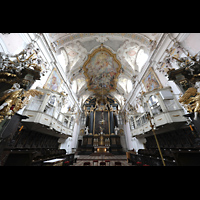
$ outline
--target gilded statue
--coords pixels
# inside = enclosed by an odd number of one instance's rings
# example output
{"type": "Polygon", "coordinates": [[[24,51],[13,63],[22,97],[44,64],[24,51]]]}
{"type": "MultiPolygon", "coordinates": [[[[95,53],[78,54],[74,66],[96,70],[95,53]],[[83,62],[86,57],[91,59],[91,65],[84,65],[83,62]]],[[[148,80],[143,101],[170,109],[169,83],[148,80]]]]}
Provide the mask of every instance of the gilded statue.
{"type": "Polygon", "coordinates": [[[20,98],[19,98],[22,94],[22,89],[20,89],[20,85],[17,83],[15,83],[12,88],[5,92],[4,96],[2,98],[1,96],[0,102],[4,102],[0,105],[0,112],[1,118],[2,120],[3,116],[9,115],[13,115],[11,114],[19,107],[20,110],[20,98]],[[15,108],[14,106],[15,104],[15,108]]]}
{"type": "Polygon", "coordinates": [[[192,96],[195,96],[197,92],[197,89],[192,87],[191,87],[189,88],[188,88],[186,92],[184,94],[179,100],[179,102],[185,104],[189,104],[190,100],[188,99],[192,96]]]}
{"type": "Polygon", "coordinates": [[[193,87],[189,88],[188,89],[185,93],[179,100],[180,103],[187,105],[187,108],[188,112],[194,112],[194,120],[197,120],[198,112],[200,112],[200,93],[196,91],[198,90],[195,88],[191,88],[193,87]]]}
{"type": "Polygon", "coordinates": [[[4,94],[0,99],[0,123],[4,118],[6,116],[11,116],[24,107],[28,102],[28,98],[29,96],[42,95],[43,93],[37,90],[33,89],[26,91],[22,88],[20,90],[20,86],[18,83],[14,83],[16,84],[13,84],[12,88],[4,92],[4,94]]]}

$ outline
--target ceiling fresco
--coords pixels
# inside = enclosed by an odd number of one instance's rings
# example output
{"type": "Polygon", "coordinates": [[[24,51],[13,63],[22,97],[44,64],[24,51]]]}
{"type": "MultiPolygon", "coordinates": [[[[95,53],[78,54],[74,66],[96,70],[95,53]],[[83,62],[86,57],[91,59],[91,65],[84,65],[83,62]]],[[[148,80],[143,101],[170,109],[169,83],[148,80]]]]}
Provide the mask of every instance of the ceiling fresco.
{"type": "Polygon", "coordinates": [[[94,95],[98,98],[103,94],[105,97],[109,95],[117,99],[119,103],[123,103],[124,99],[127,99],[133,89],[137,77],[150,56],[156,47],[157,43],[162,35],[161,33],[49,33],[49,40],[52,49],[56,54],[57,56],[61,55],[63,72],[65,72],[66,78],[69,82],[69,86],[77,97],[81,104],[86,101],[86,99],[94,95]]]}
{"type": "Polygon", "coordinates": [[[117,79],[120,72],[121,66],[120,62],[116,59],[115,55],[108,49],[107,49],[101,45],[98,49],[94,50],[92,54],[88,56],[88,60],[85,62],[83,66],[84,74],[86,76],[86,80],[88,88],[91,91],[98,95],[104,95],[116,90],[116,84],[118,79],[117,79]]]}

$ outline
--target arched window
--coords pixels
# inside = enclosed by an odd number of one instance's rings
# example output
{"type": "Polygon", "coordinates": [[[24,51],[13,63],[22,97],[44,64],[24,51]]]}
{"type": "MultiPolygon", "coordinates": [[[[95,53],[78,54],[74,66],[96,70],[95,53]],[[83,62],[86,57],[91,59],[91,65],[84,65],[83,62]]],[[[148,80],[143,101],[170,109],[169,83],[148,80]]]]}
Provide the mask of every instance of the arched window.
{"type": "Polygon", "coordinates": [[[127,80],[127,92],[130,93],[133,88],[132,81],[131,80],[127,80]]]}
{"type": "Polygon", "coordinates": [[[69,61],[67,53],[65,49],[63,48],[62,48],[58,51],[57,56],[58,60],[65,73],[68,71],[67,66],[68,68],[69,61]]]}
{"type": "Polygon", "coordinates": [[[69,129],[71,129],[72,130],[74,126],[74,117],[71,117],[71,120],[69,125],[69,129]]]}
{"type": "Polygon", "coordinates": [[[75,79],[72,83],[72,90],[75,94],[77,91],[77,81],[75,79]]]}
{"type": "Polygon", "coordinates": [[[157,97],[155,96],[157,95],[151,95],[148,102],[149,102],[150,107],[153,115],[156,115],[161,113],[162,111],[162,110],[157,97]]]}
{"type": "Polygon", "coordinates": [[[139,47],[140,46],[133,44],[135,45],[129,48],[128,49],[125,53],[125,55],[124,55],[126,60],[132,68],[133,70],[137,69],[135,67],[135,62],[137,54],[139,47]]]}
{"type": "Polygon", "coordinates": [[[129,121],[130,125],[130,129],[133,130],[135,127],[133,116],[132,115],[129,121]]]}
{"type": "Polygon", "coordinates": [[[141,48],[138,52],[136,59],[136,63],[138,67],[139,73],[146,62],[148,58],[148,54],[146,53],[145,53],[144,49],[141,48]]]}
{"type": "Polygon", "coordinates": [[[124,78],[120,78],[119,81],[120,86],[124,89],[125,92],[130,93],[133,87],[132,82],[130,79],[124,78]]]}

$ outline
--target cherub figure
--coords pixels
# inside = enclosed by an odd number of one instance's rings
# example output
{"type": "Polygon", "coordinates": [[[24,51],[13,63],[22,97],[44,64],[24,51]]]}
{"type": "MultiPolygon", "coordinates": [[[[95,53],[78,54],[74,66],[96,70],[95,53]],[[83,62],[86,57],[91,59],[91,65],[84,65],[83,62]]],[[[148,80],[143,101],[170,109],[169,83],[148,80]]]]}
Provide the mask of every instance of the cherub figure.
{"type": "Polygon", "coordinates": [[[117,133],[119,129],[119,128],[115,126],[114,131],[115,129],[115,135],[117,135],[117,133]]]}

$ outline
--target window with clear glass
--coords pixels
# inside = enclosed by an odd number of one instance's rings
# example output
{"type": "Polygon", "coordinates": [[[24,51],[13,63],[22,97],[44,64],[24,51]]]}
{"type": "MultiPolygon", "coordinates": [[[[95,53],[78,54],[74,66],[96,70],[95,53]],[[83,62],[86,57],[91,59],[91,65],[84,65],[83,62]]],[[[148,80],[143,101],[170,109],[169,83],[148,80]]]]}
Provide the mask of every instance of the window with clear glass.
{"type": "Polygon", "coordinates": [[[60,114],[58,118],[58,121],[62,122],[64,116],[61,114],[60,114]]]}
{"type": "Polygon", "coordinates": [[[136,62],[137,66],[138,64],[139,70],[140,72],[141,70],[141,69],[144,65],[146,62],[148,58],[148,53],[147,55],[144,51],[144,49],[140,49],[137,55],[136,62]]]}
{"type": "Polygon", "coordinates": [[[145,124],[147,121],[146,114],[144,114],[141,118],[142,124],[145,124]]]}
{"type": "Polygon", "coordinates": [[[50,104],[51,106],[55,106],[54,105],[56,101],[56,96],[54,95],[50,97],[48,104],[50,104]]]}
{"type": "Polygon", "coordinates": [[[28,110],[37,111],[38,111],[44,99],[44,96],[46,95],[38,95],[40,96],[32,97],[33,98],[31,102],[30,104],[29,102],[29,105],[27,107],[28,110]]]}
{"type": "Polygon", "coordinates": [[[122,116],[120,114],[115,116],[117,116],[117,118],[118,124],[121,125],[123,124],[122,116]]]}
{"type": "Polygon", "coordinates": [[[86,118],[84,114],[81,116],[81,125],[85,125],[86,121],[86,118]]]}
{"type": "Polygon", "coordinates": [[[152,112],[154,114],[152,115],[157,115],[161,113],[162,111],[162,110],[157,97],[155,96],[157,95],[154,95],[150,96],[149,100],[149,104],[152,112]]]}
{"type": "Polygon", "coordinates": [[[44,110],[44,114],[45,113],[48,115],[53,116],[54,109],[55,108],[48,105],[47,104],[44,110]]]}
{"type": "Polygon", "coordinates": [[[56,108],[54,116],[57,120],[57,118],[61,110],[62,106],[62,104],[60,103],[56,106],[55,110],[56,108]]]}
{"type": "Polygon", "coordinates": [[[137,120],[136,118],[136,123],[137,127],[140,127],[141,125],[141,121],[139,117],[137,120]]]}
{"type": "Polygon", "coordinates": [[[148,107],[146,101],[144,104],[144,110],[145,112],[149,112],[148,107]]]}
{"type": "Polygon", "coordinates": [[[72,131],[74,123],[74,118],[72,117],[69,125],[69,129],[71,129],[72,131]]]}
{"type": "Polygon", "coordinates": [[[171,100],[164,100],[165,105],[168,111],[178,110],[179,108],[174,99],[169,99],[171,100]]]}
{"type": "Polygon", "coordinates": [[[56,97],[57,96],[53,95],[49,98],[49,100],[44,110],[44,113],[49,114],[47,115],[53,116],[54,111],[55,107],[54,108],[56,101],[56,97]]]}
{"type": "Polygon", "coordinates": [[[130,125],[130,129],[133,130],[135,127],[134,120],[132,116],[129,121],[130,125]]]}
{"type": "Polygon", "coordinates": [[[64,120],[63,124],[66,128],[68,125],[69,117],[66,117],[64,120]]]}

